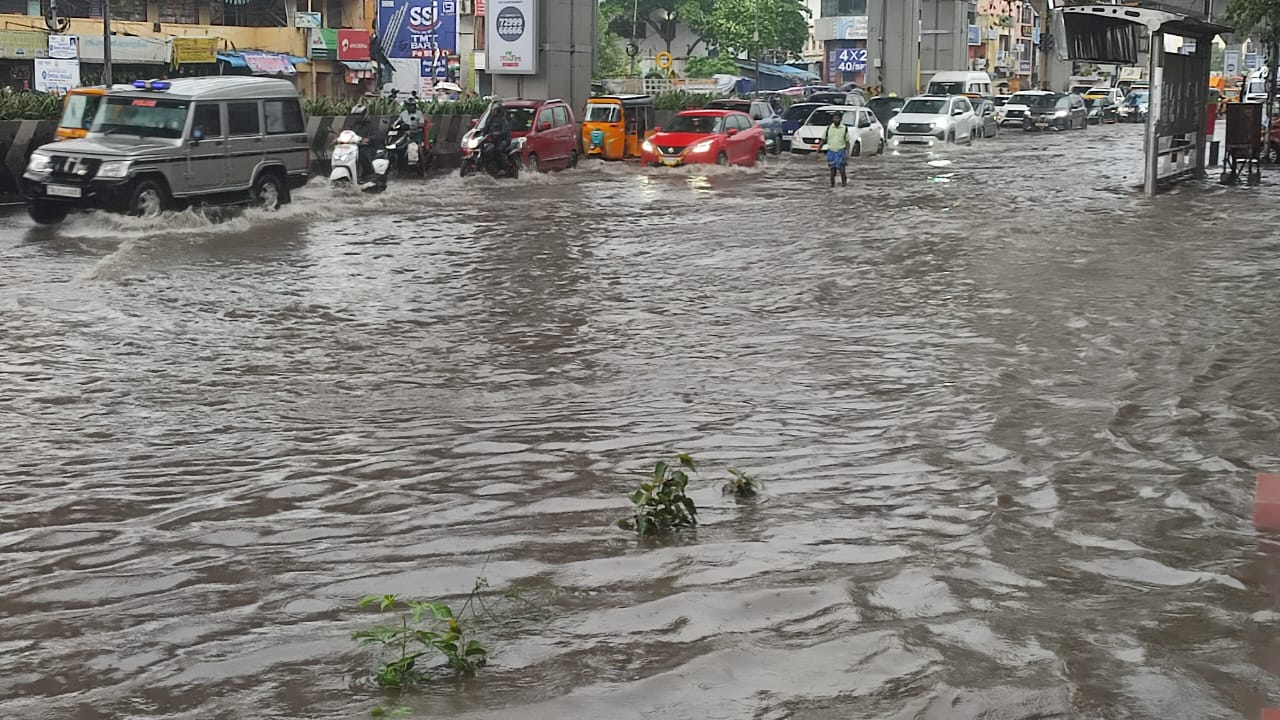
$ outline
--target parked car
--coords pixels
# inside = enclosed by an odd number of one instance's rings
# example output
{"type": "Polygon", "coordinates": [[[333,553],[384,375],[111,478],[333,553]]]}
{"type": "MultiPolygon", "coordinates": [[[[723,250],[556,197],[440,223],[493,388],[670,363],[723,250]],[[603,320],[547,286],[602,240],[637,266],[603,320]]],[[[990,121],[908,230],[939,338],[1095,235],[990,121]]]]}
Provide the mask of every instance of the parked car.
{"type": "Polygon", "coordinates": [[[221,76],[135,82],[129,90],[110,90],[103,98],[87,136],[42,146],[32,153],[20,184],[31,218],[42,225],[61,222],[73,209],[92,208],[122,211],[141,216],[154,216],[167,209],[201,203],[246,202],[271,211],[290,201],[290,191],[304,185],[310,173],[310,140],[296,87],[287,80],[237,76],[221,76]]]}
{"type": "Polygon", "coordinates": [[[843,125],[852,129],[852,144],[849,150],[849,156],[856,157],[864,153],[879,154],[883,152],[886,144],[884,129],[875,115],[869,108],[840,105],[827,105],[814,111],[794,136],[792,144],[792,152],[798,154],[806,154],[820,151],[825,143],[826,132],[832,121],[833,116],[839,117],[843,125]]]}
{"type": "Polygon", "coordinates": [[[1023,127],[1026,131],[1048,129],[1057,130],[1088,129],[1088,110],[1082,97],[1076,94],[1057,96],[1052,107],[1037,106],[1024,118],[1023,127]]]}
{"type": "Polygon", "coordinates": [[[1149,107],[1149,90],[1132,90],[1118,109],[1118,122],[1130,122],[1141,123],[1146,121],[1149,107]]]}
{"type": "Polygon", "coordinates": [[[1086,98],[1085,102],[1088,109],[1088,123],[1093,124],[1116,123],[1118,119],[1118,106],[1109,95],[1102,95],[1091,98],[1086,98]]]}
{"type": "Polygon", "coordinates": [[[867,106],[876,116],[882,125],[887,126],[896,111],[900,111],[906,102],[906,98],[896,97],[881,96],[872,99],[868,102],[867,106]]]}
{"type": "Polygon", "coordinates": [[[993,100],[980,100],[972,101],[976,117],[977,115],[979,126],[979,136],[983,138],[993,138],[998,135],[1000,126],[995,117],[996,110],[993,100]]]}
{"type": "Polygon", "coordinates": [[[787,108],[783,115],[782,139],[781,146],[784,151],[790,151],[794,133],[803,125],[813,111],[823,106],[821,103],[813,103],[805,102],[794,104],[787,108]]]}
{"type": "Polygon", "coordinates": [[[848,104],[849,93],[834,91],[824,91],[810,94],[806,99],[806,102],[817,103],[824,105],[843,105],[848,104]]]}
{"type": "Polygon", "coordinates": [[[890,120],[888,130],[894,143],[972,142],[979,132],[978,122],[969,98],[962,96],[918,96],[908,100],[899,113],[890,120]]]}
{"type": "MultiPolygon", "coordinates": [[[[525,138],[520,154],[520,158],[526,171],[533,172],[556,168],[570,168],[576,166],[579,156],[578,132],[572,111],[566,102],[558,99],[542,100],[512,99],[502,101],[502,107],[507,116],[512,132],[512,139],[525,138]]],[[[472,139],[477,127],[484,127],[488,119],[489,109],[472,123],[472,129],[462,137],[463,147],[472,139]]]]}
{"type": "Polygon", "coordinates": [[[1005,108],[1011,96],[1012,95],[998,95],[992,98],[995,109],[995,118],[998,124],[1003,124],[1005,112],[1005,108]]]}
{"type": "Polygon", "coordinates": [[[1119,106],[1123,101],[1125,96],[1125,92],[1117,87],[1098,86],[1093,88],[1088,92],[1081,94],[1086,101],[1097,98],[1105,97],[1110,99],[1113,105],[1119,106]]]}
{"type": "Polygon", "coordinates": [[[1032,109],[1053,107],[1060,94],[1048,91],[1020,91],[1011,96],[1003,107],[1003,111],[1000,121],[1001,126],[1012,125],[1022,128],[1024,120],[1032,109]]]}
{"type": "Polygon", "coordinates": [[[935,73],[930,79],[925,93],[932,96],[965,95],[972,97],[990,98],[992,94],[992,82],[990,77],[986,72],[970,71],[945,71],[935,73]]]}
{"type": "Polygon", "coordinates": [[[685,110],[677,114],[668,126],[658,129],[642,146],[642,162],[648,166],[674,166],[690,164],[744,165],[753,166],[765,158],[765,141],[763,129],[756,125],[746,113],[730,110],[685,110]]]}
{"type": "Polygon", "coordinates": [[[721,99],[713,101],[707,105],[707,109],[721,109],[734,110],[747,113],[755,123],[764,130],[766,141],[766,149],[773,154],[779,154],[782,148],[783,124],[783,119],[766,100],[733,99],[721,99]]]}

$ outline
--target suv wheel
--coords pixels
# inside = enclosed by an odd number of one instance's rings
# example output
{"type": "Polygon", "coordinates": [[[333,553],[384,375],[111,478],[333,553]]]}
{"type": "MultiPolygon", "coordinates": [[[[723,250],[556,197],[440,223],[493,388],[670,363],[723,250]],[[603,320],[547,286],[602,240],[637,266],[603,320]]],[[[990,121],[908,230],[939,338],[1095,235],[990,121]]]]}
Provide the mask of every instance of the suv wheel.
{"type": "Polygon", "coordinates": [[[278,174],[269,171],[261,173],[255,182],[251,194],[251,202],[257,208],[268,211],[278,210],[286,201],[284,191],[278,174]]]}
{"type": "Polygon", "coordinates": [[[27,206],[28,214],[35,223],[43,225],[48,225],[61,223],[68,216],[68,209],[64,206],[56,203],[34,202],[27,206]]]}
{"type": "Polygon", "coordinates": [[[155,217],[164,211],[167,202],[164,190],[155,181],[143,179],[135,184],[131,193],[128,208],[131,215],[147,218],[155,217]]]}

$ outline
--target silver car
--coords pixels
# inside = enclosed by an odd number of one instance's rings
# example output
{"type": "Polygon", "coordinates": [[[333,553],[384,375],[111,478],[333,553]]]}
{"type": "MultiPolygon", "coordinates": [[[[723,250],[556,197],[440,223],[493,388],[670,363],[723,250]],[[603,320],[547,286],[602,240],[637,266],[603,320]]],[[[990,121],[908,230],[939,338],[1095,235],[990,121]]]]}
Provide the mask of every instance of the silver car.
{"type": "Polygon", "coordinates": [[[310,142],[297,92],[289,81],[278,79],[226,76],[138,82],[129,90],[113,90],[104,96],[86,138],[48,144],[33,152],[21,182],[30,216],[41,225],[61,222],[72,210],[97,208],[151,217],[167,209],[197,203],[223,204],[245,202],[270,210],[290,201],[290,191],[304,185],[309,174],[310,142]]]}

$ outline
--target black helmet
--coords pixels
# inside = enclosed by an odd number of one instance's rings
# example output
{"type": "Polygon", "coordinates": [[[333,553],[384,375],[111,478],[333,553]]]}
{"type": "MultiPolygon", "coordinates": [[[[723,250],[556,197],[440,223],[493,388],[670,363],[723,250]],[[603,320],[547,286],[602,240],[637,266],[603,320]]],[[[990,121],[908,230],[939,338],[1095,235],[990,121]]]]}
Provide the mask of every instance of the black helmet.
{"type": "Polygon", "coordinates": [[[351,115],[362,119],[368,115],[368,107],[363,103],[358,103],[352,107],[350,113],[351,115]]]}

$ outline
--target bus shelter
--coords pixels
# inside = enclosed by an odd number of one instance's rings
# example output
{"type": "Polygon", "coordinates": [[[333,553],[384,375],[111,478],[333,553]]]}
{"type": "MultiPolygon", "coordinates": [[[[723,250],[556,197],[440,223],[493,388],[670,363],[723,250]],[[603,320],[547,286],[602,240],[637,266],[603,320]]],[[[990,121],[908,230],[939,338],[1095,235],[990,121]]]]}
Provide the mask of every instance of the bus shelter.
{"type": "Polygon", "coordinates": [[[1204,177],[1206,165],[1207,119],[1212,42],[1215,36],[1231,32],[1232,28],[1171,10],[1137,6],[1092,4],[1057,8],[1054,13],[1059,59],[1107,64],[1138,65],[1143,54],[1147,56],[1150,83],[1148,109],[1144,137],[1144,192],[1152,196],[1169,183],[1185,177],[1204,177]]]}

